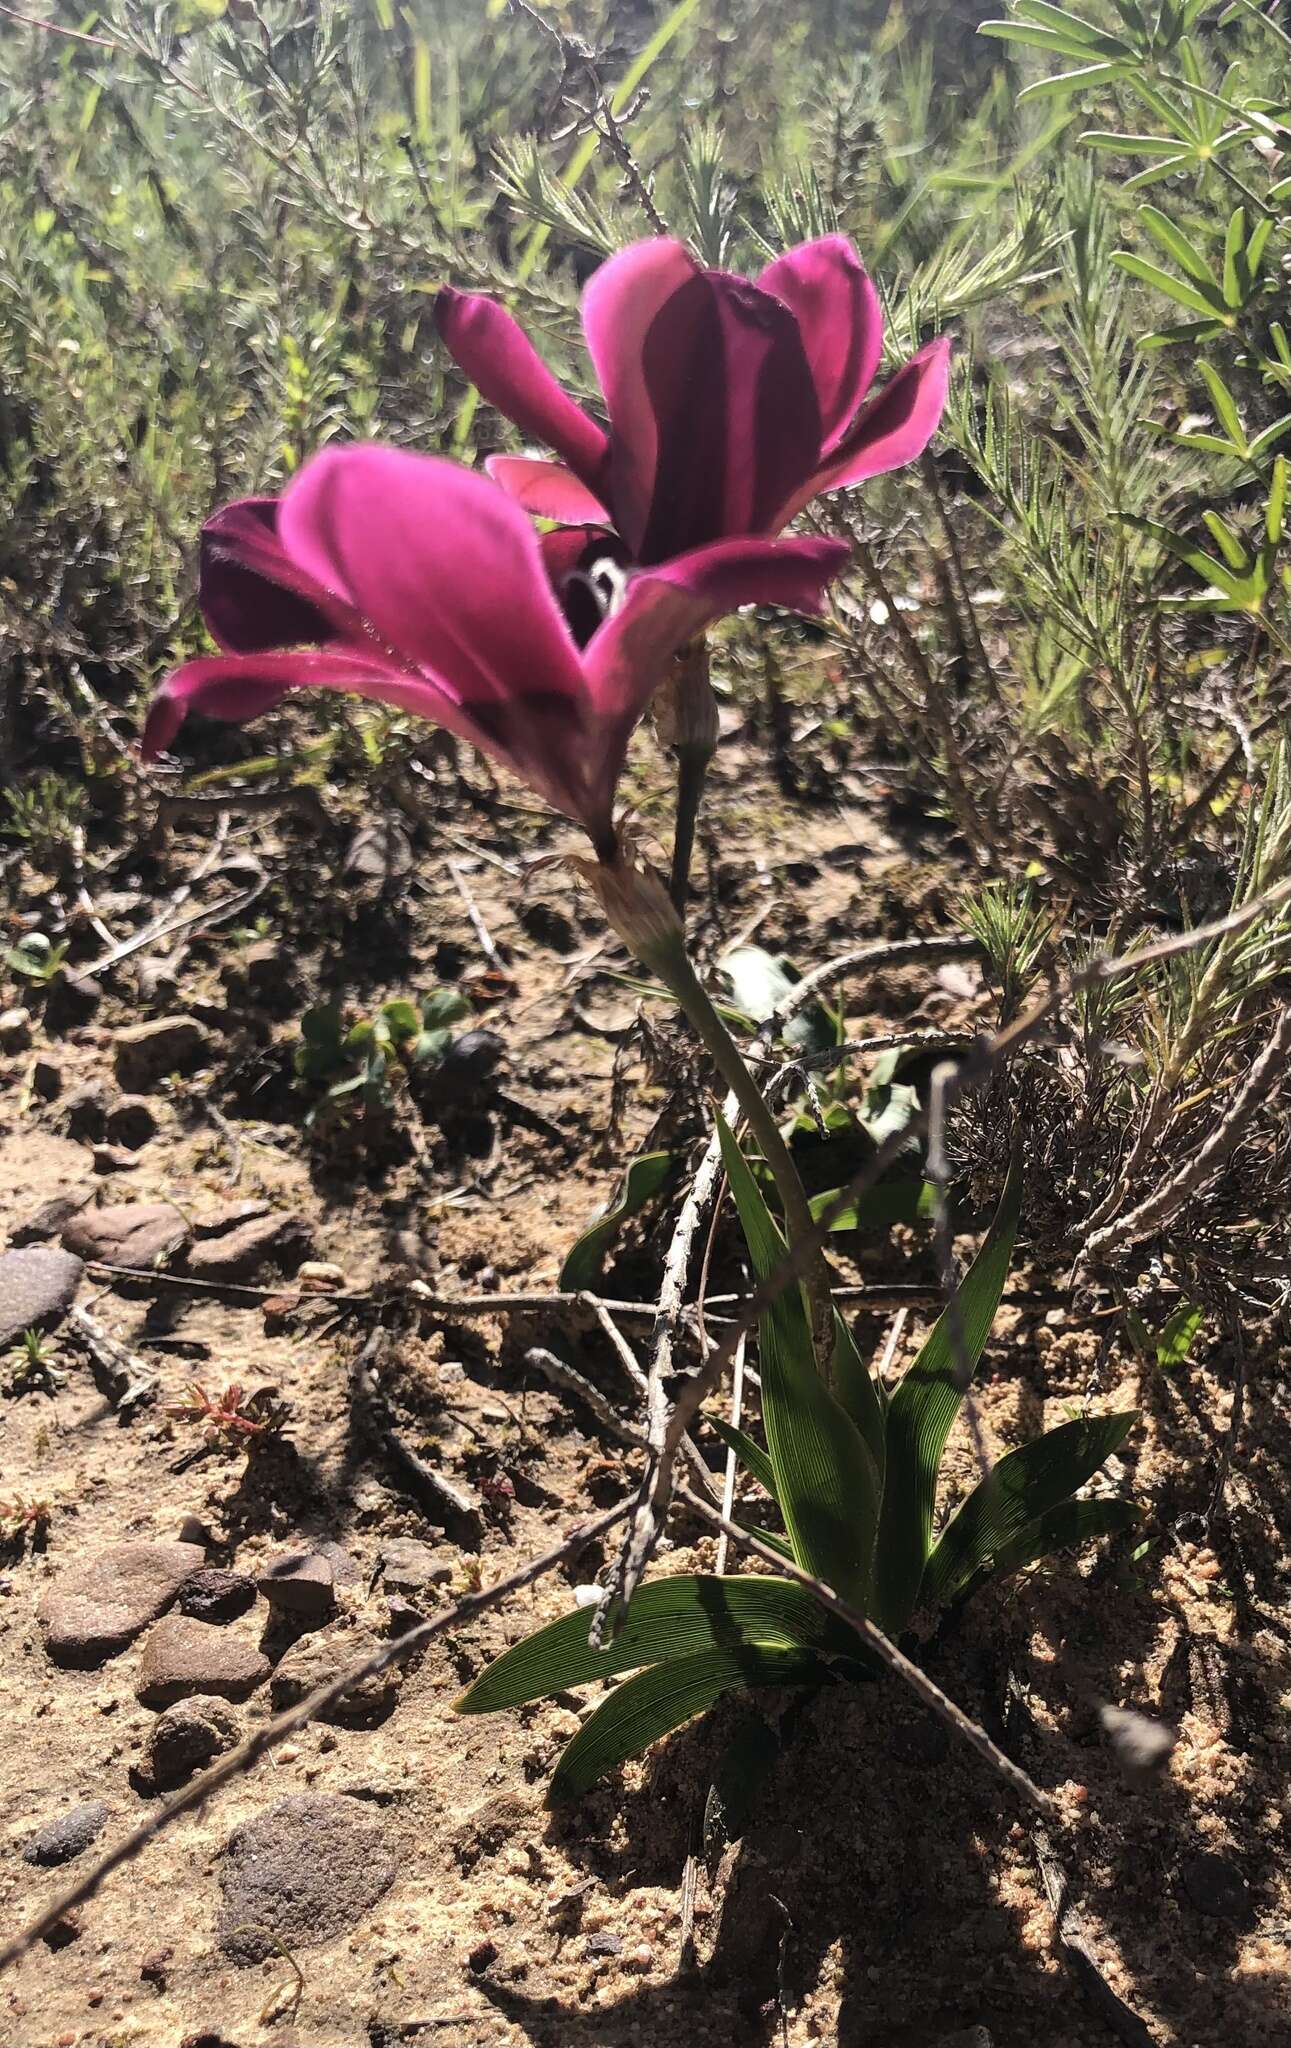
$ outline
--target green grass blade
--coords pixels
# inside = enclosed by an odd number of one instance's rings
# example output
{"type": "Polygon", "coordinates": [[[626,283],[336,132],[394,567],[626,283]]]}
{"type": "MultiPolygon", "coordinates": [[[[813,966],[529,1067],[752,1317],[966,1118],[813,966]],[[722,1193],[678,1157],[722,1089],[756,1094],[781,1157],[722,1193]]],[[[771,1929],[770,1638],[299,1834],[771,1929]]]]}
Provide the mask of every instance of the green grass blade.
{"type": "Polygon", "coordinates": [[[1071,1497],[1120,1445],[1138,1416],[1138,1410],[1076,1420],[1047,1432],[1000,1459],[988,1476],[975,1488],[946,1527],[928,1559],[920,1596],[928,1604],[949,1599],[966,1579],[1004,1550],[1020,1531],[1071,1497]]]}
{"type": "MultiPolygon", "coordinates": [[[[843,1598],[864,1605],[868,1595],[878,1512],[878,1483],[874,1462],[855,1424],[818,1373],[802,1288],[796,1283],[784,1289],[759,1321],[759,1355],[763,1418],[775,1479],[775,1490],[799,1566],[827,1581],[843,1598]]],[[[763,1282],[783,1265],[787,1248],[731,1132],[724,1124],[719,1127],[724,1163],[757,1280],[763,1282]]]]}
{"type": "Polygon", "coordinates": [[[956,1596],[958,1604],[968,1600],[991,1579],[1008,1576],[1060,1550],[1081,1546],[1101,1536],[1118,1534],[1135,1525],[1141,1518],[1141,1511],[1134,1503],[1111,1497],[1064,1501],[1024,1527],[963,1585],[956,1596]]]}
{"type": "Polygon", "coordinates": [[[565,1749],[553,1775],[545,1802],[552,1807],[582,1795],[608,1770],[647,1749],[655,1741],[707,1709],[725,1692],[759,1687],[819,1684],[829,1681],[829,1668],[808,1651],[750,1647],[703,1651],[672,1659],[638,1675],[617,1688],[595,1711],[565,1749]]]}
{"type": "Polygon", "coordinates": [[[794,1582],[773,1577],[688,1575],[651,1580],[635,1594],[617,1638],[601,1651],[589,1647],[590,1612],[580,1607],[519,1642],[491,1663],[455,1702],[455,1711],[471,1715],[524,1705],[549,1694],[688,1653],[745,1646],[781,1647],[827,1646],[842,1654],[856,1651],[855,1634],[831,1618],[813,1597],[794,1582]]]}
{"type": "MultiPolygon", "coordinates": [[[[876,1561],[875,1617],[889,1634],[904,1628],[914,1610],[930,1549],[938,1472],[946,1440],[964,1397],[957,1370],[949,1311],[938,1321],[889,1402],[886,1421],[887,1457],[876,1561]]],[[[1009,1269],[1021,1203],[1021,1170],[1016,1158],[1010,1169],[997,1214],[987,1238],[959,1289],[959,1312],[969,1367],[976,1368],[988,1337],[1009,1269]]]]}

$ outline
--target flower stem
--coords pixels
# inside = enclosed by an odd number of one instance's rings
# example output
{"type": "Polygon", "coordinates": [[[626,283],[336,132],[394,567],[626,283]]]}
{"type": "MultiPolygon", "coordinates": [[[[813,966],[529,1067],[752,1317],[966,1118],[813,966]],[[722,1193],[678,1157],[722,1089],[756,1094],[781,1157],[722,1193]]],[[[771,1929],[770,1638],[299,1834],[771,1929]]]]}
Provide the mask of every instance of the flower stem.
{"type": "MultiPolygon", "coordinates": [[[[779,1192],[790,1245],[814,1229],[809,1201],[777,1121],[758,1084],[699,979],[687,954],[682,920],[657,874],[621,847],[612,861],[576,861],[575,866],[595,891],[608,920],[631,952],[666,985],[699,1037],[753,1133],[779,1192]]],[[[822,1253],[816,1253],[805,1278],[817,1363],[823,1375],[829,1376],[834,1345],[834,1315],[828,1267],[822,1253]]]]}
{"type": "Polygon", "coordinates": [[[689,887],[689,875],[698,816],[711,753],[710,749],[684,747],[677,750],[678,774],[673,846],[669,890],[670,897],[680,916],[684,919],[689,887]]]}
{"type": "MultiPolygon", "coordinates": [[[[777,1120],[696,973],[683,947],[679,945],[665,959],[657,956],[651,963],[667,984],[712,1058],[742,1113],[776,1182],[790,1245],[814,1228],[810,1206],[801,1180],[777,1120]]],[[[827,1374],[833,1349],[833,1310],[828,1270],[822,1255],[813,1260],[805,1278],[818,1366],[827,1374]]]]}

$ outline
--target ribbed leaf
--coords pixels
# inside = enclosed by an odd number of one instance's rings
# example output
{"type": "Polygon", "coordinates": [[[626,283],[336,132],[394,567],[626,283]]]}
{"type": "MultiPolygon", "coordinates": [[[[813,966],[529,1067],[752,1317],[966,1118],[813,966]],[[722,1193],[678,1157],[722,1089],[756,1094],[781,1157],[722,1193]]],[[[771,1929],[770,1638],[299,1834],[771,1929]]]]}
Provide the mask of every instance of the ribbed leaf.
{"type": "Polygon", "coordinates": [[[624,1682],[595,1711],[562,1753],[548,1790],[549,1807],[580,1796],[610,1768],[644,1751],[651,1743],[710,1707],[723,1693],[736,1689],[825,1683],[831,1677],[827,1666],[808,1651],[751,1647],[739,1649],[708,1650],[674,1658],[624,1682]]]}
{"type": "Polygon", "coordinates": [[[625,1221],[638,1212],[660,1192],[674,1166],[674,1155],[665,1150],[639,1155],[629,1162],[622,1184],[611,1206],[581,1234],[566,1256],[559,1278],[560,1289],[573,1292],[592,1286],[598,1276],[605,1253],[625,1221]]]}
{"type": "Polygon", "coordinates": [[[867,1362],[861,1357],[850,1329],[841,1314],[835,1313],[835,1341],[832,1366],[837,1397],[857,1428],[873,1460],[878,1491],[881,1497],[886,1456],[885,1397],[867,1362]]]}
{"type": "Polygon", "coordinates": [[[1137,1418],[1138,1410],[1080,1419],[1050,1430],[1000,1459],[986,1478],[975,1488],[945,1528],[928,1561],[921,1589],[921,1600],[930,1603],[949,1599],[966,1578],[1001,1552],[1027,1526],[1070,1498],[1119,1446],[1137,1418]]]}
{"type": "Polygon", "coordinates": [[[962,1604],[991,1579],[1007,1576],[1058,1551],[1083,1545],[1103,1535],[1119,1534],[1139,1521],[1141,1510],[1132,1502],[1109,1497],[1065,1501],[1025,1526],[962,1586],[956,1598],[962,1604]]]}
{"type": "Polygon", "coordinates": [[[726,1446],[734,1452],[739,1460],[773,1500],[777,1500],[774,1468],[767,1454],[745,1431],[711,1416],[708,1423],[726,1446]]]}
{"type": "Polygon", "coordinates": [[[589,1647],[590,1613],[578,1608],[512,1646],[484,1670],[454,1704],[458,1713],[475,1714],[522,1705],[552,1693],[688,1653],[745,1645],[781,1647],[817,1646],[850,1655],[858,1648],[854,1632],[832,1618],[807,1591],[791,1581],[773,1577],[690,1575],[648,1581],[633,1597],[618,1637],[602,1651],[589,1647]]]}
{"type": "MultiPolygon", "coordinates": [[[[876,1619],[891,1634],[904,1627],[913,1612],[930,1549],[938,1472],[946,1440],[964,1396],[948,1310],[940,1318],[890,1400],[886,1420],[887,1456],[875,1575],[876,1619]]],[[[1021,1202],[1021,1171],[1016,1159],[1011,1167],[996,1218],[985,1243],[958,1290],[959,1319],[968,1366],[975,1369],[987,1340],[1009,1268],[1021,1202]]]]}
{"type": "MultiPolygon", "coordinates": [[[[759,1323],[759,1357],[763,1419],[774,1473],[776,1494],[799,1566],[825,1580],[844,1600],[867,1604],[876,1530],[879,1490],[874,1462],[853,1421],[819,1375],[801,1286],[795,1283],[783,1289],[759,1323]]],[[[723,1161],[759,1283],[782,1267],[786,1246],[730,1130],[720,1125],[723,1161]]]]}

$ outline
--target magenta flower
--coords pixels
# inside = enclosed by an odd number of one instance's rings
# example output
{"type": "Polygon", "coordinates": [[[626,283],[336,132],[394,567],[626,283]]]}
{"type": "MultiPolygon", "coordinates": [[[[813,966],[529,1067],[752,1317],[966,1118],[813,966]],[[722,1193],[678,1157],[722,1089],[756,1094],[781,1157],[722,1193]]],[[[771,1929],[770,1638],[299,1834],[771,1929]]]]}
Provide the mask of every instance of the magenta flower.
{"type": "Polygon", "coordinates": [[[715,619],[744,604],[765,602],[812,612],[848,555],[845,543],[821,540],[735,540],[690,552],[649,571],[625,576],[612,535],[559,532],[540,540],[527,517],[496,485],[454,463],[373,445],[327,449],[308,462],[280,498],[247,498],[218,512],[202,530],[201,605],[220,654],[192,659],[169,677],[150,707],[142,745],[149,759],[172,741],[190,708],[230,721],[250,718],[295,689],[316,686],[372,697],[432,720],[512,769],[556,808],[583,825],[601,857],[613,856],[612,805],[630,734],[674,653],[715,619]]]}
{"type": "Polygon", "coordinates": [[[583,296],[583,330],[609,413],[607,433],[566,394],[513,319],[489,298],[442,289],[435,304],[438,327],[451,353],[487,400],[561,460],[495,457],[488,466],[499,482],[531,512],[569,523],[611,521],[635,562],[650,566],[726,538],[776,535],[813,496],[901,467],[922,454],[938,424],[947,394],[950,342],[943,336],[925,345],[870,398],[881,351],[882,323],[877,294],[847,238],[835,235],[802,245],[770,264],[755,284],[723,272],[700,269],[680,242],[662,239],[634,244],[594,273],[583,296]]]}

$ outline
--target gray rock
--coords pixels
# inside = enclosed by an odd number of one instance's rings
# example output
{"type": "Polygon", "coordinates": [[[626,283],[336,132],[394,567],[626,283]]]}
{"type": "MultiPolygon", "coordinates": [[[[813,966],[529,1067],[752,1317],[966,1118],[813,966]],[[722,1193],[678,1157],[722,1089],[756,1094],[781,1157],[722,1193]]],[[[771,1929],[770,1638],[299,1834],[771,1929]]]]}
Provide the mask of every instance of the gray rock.
{"type": "Polygon", "coordinates": [[[26,1329],[50,1330],[59,1324],[73,1303],[84,1269],[82,1260],[66,1251],[44,1247],[29,1247],[0,1255],[0,1350],[6,1350],[20,1339],[26,1329]]]}
{"type": "MultiPolygon", "coordinates": [[[[273,1671],[270,1696],[276,1710],[291,1706],[320,1686],[331,1682],[346,1668],[384,1647],[378,1638],[364,1628],[335,1628],[303,1637],[286,1652],[273,1671]]],[[[363,1724],[384,1716],[397,1702],[404,1675],[402,1666],[396,1663],[361,1680],[320,1713],[319,1719],[342,1724],[363,1724]]]]}
{"type": "Polygon", "coordinates": [[[1237,1922],[1248,1920],[1251,1910],[1250,1887],[1237,1865],[1230,1859],[1215,1852],[1199,1852],[1185,1858],[1180,1867],[1180,1876],[1185,1893],[1196,1910],[1208,1917],[1237,1922]]]}
{"type": "Polygon", "coordinates": [[[105,1130],[108,1141],[132,1151],[140,1149],[157,1133],[157,1119],[147,1098],[139,1095],[123,1095],[107,1114],[105,1130]]]}
{"type": "Polygon", "coordinates": [[[200,1278],[246,1281],[267,1265],[279,1271],[289,1270],[306,1256],[313,1245],[309,1229],[303,1219],[286,1211],[250,1218],[217,1235],[202,1238],[189,1249],[186,1271],[200,1278]]]}
{"type": "Polygon", "coordinates": [[[23,1858],[27,1863],[44,1867],[60,1865],[78,1856],[97,1838],[108,1818],[108,1807],[101,1801],[93,1801],[72,1808],[41,1828],[23,1848],[23,1858]]]}
{"type": "Polygon", "coordinates": [[[221,1884],[223,1899],[217,1927],[219,1946],[236,1962],[251,1964],[275,1953],[277,1941],[292,1949],[317,1945],[353,1929],[395,1880],[395,1865],[380,1826],[368,1819],[354,1802],[336,1795],[308,1793],[289,1797],[236,1830],[227,1842],[221,1884]]]}
{"type": "Polygon", "coordinates": [[[234,1700],[244,1699],[269,1677],[270,1663],[253,1643],[224,1629],[186,1615],[171,1615],[156,1624],[144,1642],[136,1680],[136,1695],[144,1705],[167,1706],[192,1695],[211,1695],[234,1700]]]}
{"type": "Polygon", "coordinates": [[[451,1582],[456,1567],[451,1555],[413,1538],[392,1538],[383,1543],[379,1554],[384,1585],[387,1591],[404,1594],[422,1592],[425,1588],[451,1582]]]}
{"type": "Polygon", "coordinates": [[[208,1060],[210,1036],[195,1017],[179,1014],[146,1021],[119,1029],[114,1036],[114,1069],[119,1086],[131,1093],[146,1093],[170,1073],[190,1073],[208,1060]]]}
{"type": "Polygon", "coordinates": [[[243,1728],[236,1710],[222,1698],[198,1694],[179,1701],[162,1712],[148,1733],[140,1774],[145,1783],[159,1790],[174,1788],[239,1742],[243,1728]]]}
{"type": "Polygon", "coordinates": [[[274,1561],[258,1579],[258,1588],[271,1604],[286,1613],[303,1618],[318,1618],[331,1612],[335,1597],[335,1575],[330,1560],[317,1552],[299,1552],[284,1556],[274,1561]]]}
{"type": "Polygon", "coordinates": [[[1176,1731],[1164,1723],[1137,1711],[1105,1704],[1099,1708],[1100,1723],[1127,1782],[1139,1789],[1152,1785],[1162,1777],[1177,1741],[1176,1731]]]}
{"type": "Polygon", "coordinates": [[[65,1663],[95,1663],[123,1648],[172,1603],[185,1581],[204,1564],[204,1552],[196,1545],[174,1542],[132,1542],[104,1551],[88,1562],[64,1572],[42,1599],[37,1613],[50,1657],[65,1663]]]}
{"type": "Polygon", "coordinates": [[[235,1571],[207,1568],[194,1574],[180,1592],[179,1605],[182,1614],[207,1622],[220,1623],[237,1618],[251,1606],[256,1596],[255,1582],[248,1576],[235,1571]]]}
{"type": "Polygon", "coordinates": [[[152,1267],[189,1241],[189,1226],[180,1211],[167,1202],[119,1204],[79,1211],[63,1230],[64,1247],[86,1258],[122,1266],[152,1267]]]}
{"type": "Polygon", "coordinates": [[[29,1012],[20,1007],[11,1007],[0,1013],[0,1050],[7,1054],[17,1054],[27,1049],[31,1042],[31,1018],[29,1012]]]}
{"type": "Polygon", "coordinates": [[[393,818],[382,818],[357,829],[343,861],[343,873],[362,888],[379,892],[393,887],[406,878],[413,866],[413,851],[411,841],[405,829],[393,818]]]}

